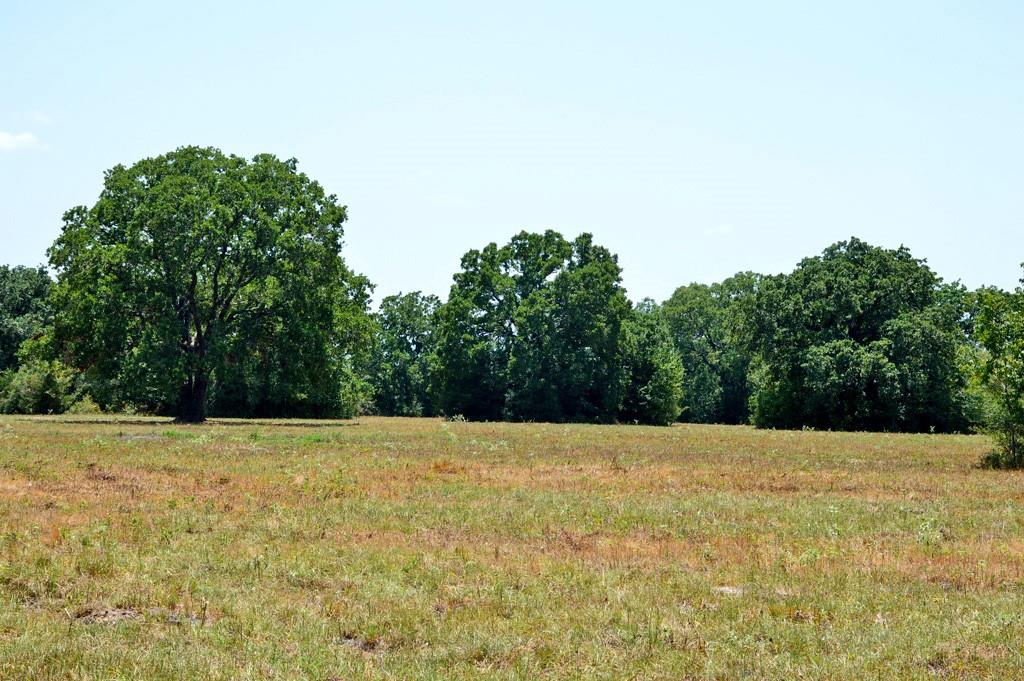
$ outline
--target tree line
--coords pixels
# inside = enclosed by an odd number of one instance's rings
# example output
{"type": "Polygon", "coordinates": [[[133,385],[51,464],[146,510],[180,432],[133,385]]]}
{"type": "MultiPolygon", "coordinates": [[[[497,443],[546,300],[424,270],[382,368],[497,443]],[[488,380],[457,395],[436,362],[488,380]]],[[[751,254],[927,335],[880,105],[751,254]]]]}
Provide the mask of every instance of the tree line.
{"type": "Polygon", "coordinates": [[[616,255],[584,233],[570,240],[555,231],[519,233],[505,245],[489,244],[464,254],[446,301],[417,292],[388,296],[371,312],[372,283],[348,268],[341,254],[346,208],[290,161],[263,154],[247,160],[211,148],[186,147],[108,171],[97,203],[65,212],[61,233],[48,251],[49,268],[0,267],[0,410],[23,413],[102,410],[165,414],[193,423],[209,415],[343,417],[364,413],[494,420],[612,423],[751,423],[759,427],[938,432],[991,428],[1000,440],[1003,460],[1020,463],[1024,406],[1024,291],[969,290],[941,278],[905,248],[884,249],[851,237],[799,262],[792,272],[770,276],[744,271],[719,283],[681,285],[667,301],[629,301],[616,255]]]}

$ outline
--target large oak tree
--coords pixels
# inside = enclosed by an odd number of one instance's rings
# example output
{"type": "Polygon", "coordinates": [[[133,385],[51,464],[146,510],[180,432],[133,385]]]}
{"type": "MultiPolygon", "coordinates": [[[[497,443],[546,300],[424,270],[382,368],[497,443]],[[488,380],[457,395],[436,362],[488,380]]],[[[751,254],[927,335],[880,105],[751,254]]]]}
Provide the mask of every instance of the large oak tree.
{"type": "Polygon", "coordinates": [[[235,377],[246,367],[263,375],[282,376],[271,386],[260,383],[258,390],[278,391],[266,398],[284,410],[321,415],[344,412],[348,365],[360,339],[350,331],[365,313],[368,284],[348,270],[340,254],[346,209],[316,182],[297,170],[297,162],[263,154],[249,160],[210,148],[187,147],[125,167],[118,165],[106,173],[102,192],[94,207],[76,207],[65,214],[63,231],[48,253],[56,271],[54,339],[65,360],[83,372],[95,397],[105,406],[141,405],[188,422],[202,421],[219,377],[235,377]]]}

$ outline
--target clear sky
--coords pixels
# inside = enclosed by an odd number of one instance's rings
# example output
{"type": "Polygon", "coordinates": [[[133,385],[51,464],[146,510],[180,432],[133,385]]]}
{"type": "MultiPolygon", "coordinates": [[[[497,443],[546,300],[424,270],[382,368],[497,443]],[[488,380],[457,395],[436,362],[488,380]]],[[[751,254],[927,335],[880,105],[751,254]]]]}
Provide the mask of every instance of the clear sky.
{"type": "Polygon", "coordinates": [[[861,2],[442,2],[63,2],[0,0],[0,264],[42,263],[67,207],[95,202],[105,169],[189,144],[211,145],[246,157],[265,151],[291,158],[349,207],[345,258],[378,285],[376,296],[418,289],[445,295],[462,252],[527,230],[589,231],[619,255],[630,297],[665,299],[680,283],[716,281],[740,270],[780,272],[835,241],[854,235],[884,246],[907,245],[948,280],[1013,287],[1024,259],[1024,2],[861,2]]]}

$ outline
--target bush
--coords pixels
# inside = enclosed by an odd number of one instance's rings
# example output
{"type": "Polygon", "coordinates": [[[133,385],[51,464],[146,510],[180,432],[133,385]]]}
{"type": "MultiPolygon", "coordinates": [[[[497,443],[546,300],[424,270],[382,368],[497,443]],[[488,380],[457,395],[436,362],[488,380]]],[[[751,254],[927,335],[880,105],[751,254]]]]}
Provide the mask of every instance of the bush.
{"type": "Polygon", "coordinates": [[[74,401],[73,389],[75,380],[75,372],[58,361],[32,360],[22,365],[16,372],[7,374],[7,379],[0,382],[0,412],[7,413],[33,414],[64,413],[74,401]]]}
{"type": "Polygon", "coordinates": [[[67,413],[72,414],[100,414],[102,411],[98,404],[88,395],[85,395],[77,400],[67,409],[67,413]]]}
{"type": "Polygon", "coordinates": [[[1024,397],[1017,395],[1015,399],[1006,388],[1006,383],[994,376],[990,376],[987,386],[988,391],[983,408],[983,424],[977,431],[991,437],[996,447],[982,458],[982,467],[1001,469],[1015,469],[1024,468],[1024,397]]]}
{"type": "Polygon", "coordinates": [[[363,378],[350,365],[345,365],[340,372],[341,382],[338,392],[337,404],[333,416],[337,418],[352,418],[361,414],[365,414],[372,406],[373,391],[369,382],[363,378]]]}
{"type": "Polygon", "coordinates": [[[1024,468],[1024,289],[1018,289],[1016,293],[1009,294],[997,291],[986,291],[982,293],[980,310],[976,327],[976,336],[986,355],[979,375],[989,396],[985,427],[981,430],[992,436],[998,447],[982,462],[986,465],[1001,468],[1024,468]]]}

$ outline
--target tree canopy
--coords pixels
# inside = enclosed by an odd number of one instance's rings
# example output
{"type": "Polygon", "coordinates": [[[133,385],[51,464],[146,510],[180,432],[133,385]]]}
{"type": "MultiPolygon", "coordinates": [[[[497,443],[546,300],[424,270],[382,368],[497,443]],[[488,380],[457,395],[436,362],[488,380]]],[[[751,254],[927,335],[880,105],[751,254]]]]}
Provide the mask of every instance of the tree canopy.
{"type": "Polygon", "coordinates": [[[0,265],[0,372],[17,368],[17,353],[22,343],[41,332],[48,322],[50,314],[48,296],[53,282],[43,267],[34,268],[21,266],[11,267],[0,265]]]}
{"type": "Polygon", "coordinates": [[[747,319],[761,276],[745,271],[714,285],[692,284],[678,288],[661,307],[686,370],[682,419],[687,422],[740,424],[748,422],[750,389],[748,374],[751,356],[746,335],[747,319]]]}
{"type": "Polygon", "coordinates": [[[651,300],[645,300],[638,304],[625,324],[622,355],[627,378],[625,394],[619,410],[618,421],[668,425],[679,419],[686,387],[684,363],[675,346],[669,326],[661,310],[651,300]]]}
{"type": "Polygon", "coordinates": [[[297,168],[297,162],[263,154],[248,160],[211,148],[183,147],[173,152],[107,171],[99,200],[91,208],[79,206],[65,213],[63,230],[48,254],[58,276],[53,298],[55,346],[70,365],[82,371],[94,397],[105,407],[135,405],[187,421],[202,421],[210,404],[245,404],[248,411],[319,415],[352,413],[352,353],[357,352],[368,296],[368,283],[348,270],[340,254],[346,209],[297,168]]]}
{"type": "Polygon", "coordinates": [[[436,296],[412,292],[388,296],[382,300],[378,311],[374,316],[377,325],[370,370],[370,380],[373,388],[375,411],[380,414],[394,416],[430,416],[436,413],[430,388],[430,360],[434,347],[434,317],[440,304],[436,296]]]}
{"type": "Polygon", "coordinates": [[[617,256],[585,233],[571,240],[554,231],[518,233],[502,246],[493,243],[465,252],[446,301],[418,292],[386,296],[375,314],[369,313],[373,285],[349,269],[341,255],[346,208],[290,161],[263,154],[247,159],[194,145],[107,171],[98,202],[66,211],[62,232],[48,252],[55,283],[44,268],[0,267],[0,411],[138,410],[196,423],[209,414],[232,416],[351,416],[361,412],[406,416],[441,415],[481,420],[667,424],[677,420],[706,423],[753,423],[759,427],[915,431],[964,431],[987,424],[1001,442],[1003,462],[1022,465],[1024,287],[1013,294],[988,288],[969,293],[958,283],[946,283],[904,247],[886,250],[855,238],[833,244],[785,274],[766,276],[744,271],[717,283],[680,286],[664,304],[628,300],[617,256]]]}
{"type": "MultiPolygon", "coordinates": [[[[472,419],[607,422],[617,419],[632,378],[626,369],[629,345],[624,327],[634,314],[621,283],[621,270],[615,256],[585,233],[570,242],[555,231],[542,233],[521,232],[502,248],[493,243],[480,250],[472,250],[462,258],[462,270],[455,275],[448,301],[439,309],[434,368],[434,392],[440,412],[472,419]]],[[[664,421],[664,405],[651,398],[639,404],[652,406],[631,415],[645,422],[664,421]]],[[[648,351],[650,344],[637,341],[636,348],[648,351]]],[[[666,358],[664,354],[653,353],[648,362],[666,358]]],[[[668,411],[678,411],[678,403],[668,411]]]]}
{"type": "Polygon", "coordinates": [[[855,238],[829,246],[820,256],[804,259],[792,273],[764,278],[758,290],[749,323],[750,348],[756,357],[753,419],[757,425],[773,427],[806,427],[863,430],[956,430],[966,426],[963,414],[965,380],[958,366],[958,346],[965,341],[959,322],[963,313],[961,288],[945,285],[923,261],[913,258],[908,249],[882,250],[855,238]]]}

